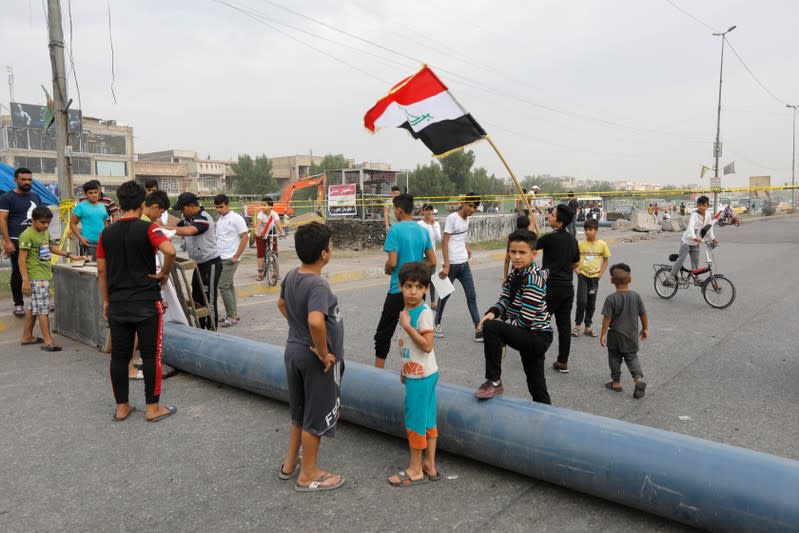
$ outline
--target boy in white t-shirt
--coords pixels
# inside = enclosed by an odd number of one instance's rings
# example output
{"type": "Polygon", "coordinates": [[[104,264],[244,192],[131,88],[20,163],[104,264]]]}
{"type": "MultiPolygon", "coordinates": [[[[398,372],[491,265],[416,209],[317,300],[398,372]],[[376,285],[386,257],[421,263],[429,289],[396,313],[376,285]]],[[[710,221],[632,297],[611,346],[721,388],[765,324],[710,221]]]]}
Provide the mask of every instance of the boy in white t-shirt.
{"type": "MultiPolygon", "coordinates": [[[[441,242],[442,238],[441,230],[440,226],[435,218],[434,212],[434,208],[432,204],[427,203],[422,206],[421,211],[423,218],[417,222],[421,226],[428,231],[435,251],[436,242],[441,242]]],[[[436,294],[432,283],[429,287],[430,309],[435,310],[436,308],[436,294]]],[[[431,267],[431,275],[433,275],[435,271],[435,267],[431,267]]]]}
{"type": "Polygon", "coordinates": [[[258,281],[263,281],[265,277],[265,260],[267,243],[271,246],[272,251],[278,253],[277,235],[285,237],[286,233],[279,216],[273,209],[274,202],[271,197],[262,197],[263,206],[256,216],[255,240],[256,244],[258,272],[256,279],[258,281]]]}
{"type": "Polygon", "coordinates": [[[425,293],[430,284],[430,269],[422,262],[408,262],[399,271],[399,283],[404,303],[399,319],[401,331],[398,343],[402,364],[400,379],[405,386],[404,421],[410,449],[409,467],[386,479],[391,486],[405,487],[441,479],[435,464],[435,455],[437,439],[436,400],[436,389],[439,373],[433,346],[433,313],[424,303],[425,293]]]}
{"type": "MultiPolygon", "coordinates": [[[[471,252],[467,241],[469,225],[468,219],[477,209],[480,203],[480,197],[471,191],[464,197],[461,207],[455,212],[447,216],[445,224],[442,246],[443,264],[442,270],[438,274],[441,279],[447,278],[451,281],[458,280],[462,285],[467,302],[468,309],[475,329],[474,342],[483,342],[482,330],[476,329],[480,319],[477,303],[473,277],[468,262],[471,257],[471,252]]],[[[449,296],[439,300],[436,312],[435,323],[435,337],[444,337],[441,323],[444,309],[449,296]]]]}

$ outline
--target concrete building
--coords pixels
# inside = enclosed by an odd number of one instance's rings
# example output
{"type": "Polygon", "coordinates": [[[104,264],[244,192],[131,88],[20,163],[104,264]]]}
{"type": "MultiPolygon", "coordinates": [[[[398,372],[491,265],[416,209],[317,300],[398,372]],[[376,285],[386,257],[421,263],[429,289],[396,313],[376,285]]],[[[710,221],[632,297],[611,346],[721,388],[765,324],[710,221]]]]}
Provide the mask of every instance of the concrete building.
{"type": "MultiPolygon", "coordinates": [[[[68,142],[72,149],[71,163],[74,188],[79,191],[82,184],[91,179],[99,179],[106,191],[114,191],[120,184],[133,178],[134,154],[133,131],[132,127],[119,124],[115,121],[84,116],[77,125],[70,124],[71,131],[68,142]]],[[[40,126],[41,121],[31,121],[27,124],[14,120],[9,116],[0,116],[0,160],[14,167],[25,167],[31,169],[35,177],[46,184],[57,183],[55,145],[55,134],[53,128],[48,131],[40,126]]],[[[44,107],[24,105],[26,109],[44,107]]]]}
{"type": "Polygon", "coordinates": [[[200,159],[195,151],[181,150],[167,150],[163,151],[137,154],[137,159],[135,163],[135,178],[140,184],[149,179],[154,179],[159,182],[159,187],[171,194],[176,194],[187,191],[199,194],[214,194],[230,190],[233,174],[232,167],[233,161],[223,160],[200,159]]]}
{"type": "MultiPolygon", "coordinates": [[[[313,165],[320,165],[325,156],[301,155],[271,157],[270,159],[272,166],[272,174],[279,186],[281,190],[290,183],[296,180],[310,175],[310,167],[313,165]]],[[[354,159],[347,159],[348,164],[348,168],[352,168],[354,164],[354,159]]]]}

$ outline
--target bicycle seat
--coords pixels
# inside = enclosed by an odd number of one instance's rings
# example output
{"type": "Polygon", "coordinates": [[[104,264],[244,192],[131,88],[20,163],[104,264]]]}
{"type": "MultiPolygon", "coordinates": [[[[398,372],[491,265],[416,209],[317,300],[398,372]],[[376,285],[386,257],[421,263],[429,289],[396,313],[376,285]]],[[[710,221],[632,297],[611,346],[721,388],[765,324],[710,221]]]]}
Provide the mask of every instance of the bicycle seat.
{"type": "Polygon", "coordinates": [[[669,255],[669,261],[673,262],[675,261],[679,258],[679,254],[675,253],[669,255]]]}

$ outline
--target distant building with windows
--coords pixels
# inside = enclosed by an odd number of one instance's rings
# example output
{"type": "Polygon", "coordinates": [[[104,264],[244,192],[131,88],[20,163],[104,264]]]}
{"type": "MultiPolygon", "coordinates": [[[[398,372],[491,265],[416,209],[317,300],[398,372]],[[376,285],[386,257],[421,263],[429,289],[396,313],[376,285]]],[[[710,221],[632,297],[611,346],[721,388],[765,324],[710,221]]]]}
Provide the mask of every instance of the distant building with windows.
{"type": "Polygon", "coordinates": [[[197,152],[184,150],[167,150],[157,152],[141,153],[137,155],[134,167],[136,181],[142,184],[149,179],[154,179],[159,182],[159,188],[171,194],[176,194],[187,191],[199,194],[209,194],[230,191],[234,174],[232,168],[233,161],[225,160],[199,159],[197,152]]]}
{"type": "MultiPolygon", "coordinates": [[[[74,118],[71,113],[68,142],[72,152],[71,158],[73,187],[78,191],[83,183],[92,179],[99,179],[106,191],[114,191],[120,184],[133,178],[134,148],[132,127],[120,124],[115,121],[85,116],[74,118]]],[[[21,118],[19,114],[0,116],[0,160],[11,166],[29,168],[37,179],[46,184],[57,183],[54,127],[46,130],[37,115],[45,107],[12,103],[12,109],[19,109],[27,119],[21,118]]]]}

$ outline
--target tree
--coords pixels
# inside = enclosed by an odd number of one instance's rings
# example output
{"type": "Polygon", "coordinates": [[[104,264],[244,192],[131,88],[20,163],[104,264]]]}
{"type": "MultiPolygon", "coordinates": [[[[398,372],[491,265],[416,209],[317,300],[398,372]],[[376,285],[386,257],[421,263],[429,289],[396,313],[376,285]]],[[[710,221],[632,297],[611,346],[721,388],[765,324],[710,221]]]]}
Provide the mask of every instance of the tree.
{"type": "Polygon", "coordinates": [[[439,159],[443,172],[455,186],[457,193],[466,193],[470,184],[471,169],[475,161],[475,156],[473,151],[460,150],[448,156],[440,159],[439,159]]]}
{"type": "Polygon", "coordinates": [[[438,162],[433,161],[429,164],[424,166],[419,165],[408,175],[409,188],[412,194],[417,197],[444,196],[455,195],[456,189],[454,185],[443,171],[438,162]]]}
{"type": "Polygon", "coordinates": [[[263,194],[276,191],[278,187],[272,175],[272,166],[270,160],[264,155],[256,156],[254,160],[249,154],[240,154],[236,163],[232,164],[232,168],[236,176],[235,187],[235,192],[243,194],[263,194]]]}

